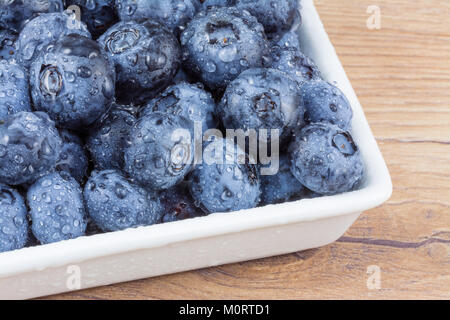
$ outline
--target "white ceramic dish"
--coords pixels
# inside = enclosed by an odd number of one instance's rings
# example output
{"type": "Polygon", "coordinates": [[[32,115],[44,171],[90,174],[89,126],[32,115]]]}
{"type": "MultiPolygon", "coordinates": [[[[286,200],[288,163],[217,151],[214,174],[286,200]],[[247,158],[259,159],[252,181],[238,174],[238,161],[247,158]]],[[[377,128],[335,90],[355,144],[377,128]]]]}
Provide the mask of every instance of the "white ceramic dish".
{"type": "Polygon", "coordinates": [[[354,138],[360,147],[367,169],[364,181],[360,190],[342,195],[299,201],[238,212],[212,215],[207,217],[82,238],[0,254],[0,299],[18,299],[35,297],[70,291],[77,287],[76,275],[80,275],[81,289],[230,263],[289,253],[330,244],[342,236],[363,211],[376,207],[388,199],[392,192],[392,185],[388,170],[369,127],[360,104],[320,20],[312,0],[302,0],[303,25],[299,32],[302,46],[306,54],[313,58],[320,68],[325,79],[338,85],[348,97],[354,110],[354,138]]]}

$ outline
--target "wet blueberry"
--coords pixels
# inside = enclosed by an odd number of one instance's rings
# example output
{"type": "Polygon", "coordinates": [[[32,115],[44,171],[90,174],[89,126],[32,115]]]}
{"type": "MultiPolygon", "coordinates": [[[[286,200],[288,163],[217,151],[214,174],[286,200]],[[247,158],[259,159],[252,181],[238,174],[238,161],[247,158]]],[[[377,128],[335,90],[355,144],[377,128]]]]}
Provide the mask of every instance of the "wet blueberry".
{"type": "Polygon", "coordinates": [[[264,61],[269,59],[269,46],[262,25],[246,11],[242,11],[232,7],[224,7],[222,8],[214,8],[205,12],[200,12],[188,25],[181,37],[183,65],[186,71],[199,79],[212,90],[223,89],[243,71],[253,67],[261,67],[264,61]]]}
{"type": "Polygon", "coordinates": [[[56,171],[64,171],[70,174],[77,182],[82,183],[86,177],[88,169],[88,158],[83,143],[79,137],[73,133],[66,130],[61,130],[60,135],[63,141],[63,144],[59,158],[56,164],[56,171]]]}
{"type": "Polygon", "coordinates": [[[29,90],[28,75],[25,69],[24,69],[13,61],[2,60],[0,63],[0,120],[4,120],[7,116],[15,114],[22,111],[26,111],[31,112],[31,107],[30,103],[29,90]]]}
{"type": "Polygon", "coordinates": [[[349,130],[351,127],[351,123],[353,116],[353,112],[350,103],[342,91],[335,86],[325,81],[312,81],[305,83],[302,87],[302,93],[305,105],[305,113],[304,118],[307,123],[326,122],[336,125],[344,130],[349,130]]]}
{"type": "Polygon", "coordinates": [[[261,175],[261,204],[272,204],[283,203],[291,200],[305,197],[307,193],[306,188],[291,174],[290,158],[284,154],[279,157],[279,169],[277,173],[273,175],[261,175]]]}
{"type": "Polygon", "coordinates": [[[123,230],[128,228],[151,225],[161,221],[162,211],[158,196],[155,192],[148,191],[130,182],[120,172],[113,170],[108,170],[94,173],[84,187],[84,197],[90,217],[100,229],[106,232],[123,230]]]}
{"type": "Polygon", "coordinates": [[[193,126],[195,123],[202,126],[203,131],[217,127],[217,122],[215,114],[216,105],[210,93],[204,90],[203,86],[200,84],[189,84],[183,82],[168,88],[160,95],[156,98],[152,100],[145,106],[141,112],[141,116],[158,111],[176,115],[180,115],[192,121],[193,126]]]}
{"type": "Polygon", "coordinates": [[[62,141],[57,130],[47,114],[40,112],[31,113],[27,112],[22,112],[9,116],[0,123],[0,183],[12,185],[18,185],[26,183],[32,183],[42,175],[54,169],[57,161],[60,155],[62,145],[62,141]]]}
{"type": "Polygon", "coordinates": [[[72,34],[58,40],[39,55],[33,63],[30,69],[30,79],[32,99],[36,110],[47,112],[57,125],[69,129],[81,129],[90,125],[108,111],[113,101],[115,90],[115,73],[113,63],[96,42],[88,38],[76,34],[72,34]]]}
{"type": "Polygon", "coordinates": [[[219,114],[226,129],[242,129],[245,131],[249,129],[265,129],[269,130],[274,129],[279,129],[279,135],[285,140],[290,135],[292,130],[303,125],[302,116],[304,108],[300,89],[297,83],[285,74],[277,70],[271,69],[251,69],[244,72],[227,87],[219,107],[219,114]]]}
{"type": "Polygon", "coordinates": [[[290,147],[291,171],[294,176],[305,186],[309,189],[320,194],[329,195],[351,191],[358,187],[362,179],[364,171],[364,164],[358,148],[349,133],[336,126],[324,123],[317,123],[305,127],[298,134],[295,140],[290,147]]]}
{"type": "Polygon", "coordinates": [[[0,253],[3,252],[20,249],[26,245],[28,237],[28,232],[27,209],[23,197],[15,190],[3,184],[0,184],[0,253]]]}
{"type": "Polygon", "coordinates": [[[264,26],[265,31],[268,35],[273,34],[294,29],[300,24],[301,18],[299,8],[299,0],[236,0],[236,7],[240,10],[246,10],[256,17],[260,23],[264,26]]]}
{"type": "Polygon", "coordinates": [[[65,171],[60,173],[54,173],[43,177],[30,187],[27,193],[27,200],[30,210],[30,214],[32,222],[32,231],[37,240],[42,244],[46,244],[76,238],[84,235],[86,228],[86,215],[81,186],[65,171]]]}
{"type": "Polygon", "coordinates": [[[119,101],[124,104],[142,104],[153,98],[170,84],[177,72],[180,65],[180,47],[178,41],[167,28],[160,24],[152,21],[147,21],[142,24],[131,21],[129,22],[121,22],[115,25],[99,38],[99,42],[103,49],[108,53],[115,65],[117,72],[117,90],[116,94],[119,101]]]}
{"type": "Polygon", "coordinates": [[[198,0],[136,0],[116,0],[118,12],[122,21],[129,21],[133,20],[138,21],[158,21],[165,24],[170,30],[176,34],[183,30],[187,22],[189,22],[194,16],[196,12],[198,4],[197,3],[198,0]]]}
{"type": "Polygon", "coordinates": [[[227,212],[253,208],[257,206],[260,200],[260,178],[256,166],[249,163],[244,151],[234,144],[233,140],[219,139],[215,139],[213,142],[205,143],[203,163],[197,166],[189,176],[190,191],[194,200],[195,204],[207,213],[227,212]]]}
{"type": "Polygon", "coordinates": [[[157,190],[162,190],[167,189],[181,182],[187,174],[191,171],[194,157],[194,136],[192,124],[189,120],[181,116],[158,112],[154,112],[140,118],[131,130],[129,144],[125,151],[125,169],[134,180],[147,187],[157,190]]]}
{"type": "Polygon", "coordinates": [[[71,34],[77,34],[88,37],[91,36],[84,24],[76,19],[75,15],[67,12],[60,12],[56,13],[49,13],[39,15],[28,23],[21,32],[17,41],[17,45],[18,49],[17,58],[24,67],[29,68],[34,60],[38,57],[39,53],[45,49],[49,44],[57,40],[61,37],[71,34]]]}
{"type": "Polygon", "coordinates": [[[287,48],[276,46],[272,48],[272,58],[269,67],[282,71],[294,78],[300,84],[310,81],[317,80],[321,80],[321,74],[318,68],[314,62],[300,51],[295,48],[287,48]]]}
{"type": "Polygon", "coordinates": [[[96,168],[99,170],[114,169],[122,169],[124,165],[124,150],[127,145],[127,141],[129,137],[130,131],[137,119],[130,113],[119,106],[114,105],[110,112],[100,119],[93,129],[90,132],[86,144],[96,168]]]}

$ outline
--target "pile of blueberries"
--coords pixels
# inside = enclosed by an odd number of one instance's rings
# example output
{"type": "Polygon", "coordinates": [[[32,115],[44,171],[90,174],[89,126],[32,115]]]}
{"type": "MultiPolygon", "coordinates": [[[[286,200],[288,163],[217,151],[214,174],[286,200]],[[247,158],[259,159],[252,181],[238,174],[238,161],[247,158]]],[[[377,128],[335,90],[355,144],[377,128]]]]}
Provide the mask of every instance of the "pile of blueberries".
{"type": "Polygon", "coordinates": [[[0,3],[0,252],[76,238],[82,236],[203,216],[211,213],[235,211],[294,200],[348,192],[357,188],[363,177],[364,165],[358,148],[351,136],[352,111],[348,100],[337,87],[323,80],[315,63],[302,53],[295,31],[301,23],[299,0],[7,0],[0,3]],[[232,140],[212,135],[199,145],[205,160],[201,164],[193,161],[196,151],[194,127],[200,122],[203,134],[213,129],[224,134],[228,129],[243,130],[277,129],[280,141],[279,171],[272,175],[261,175],[264,165],[251,162],[247,150],[243,150],[232,140]],[[229,161],[205,161],[216,157],[235,160],[229,161]],[[190,135],[176,133],[181,129],[190,135]]]}

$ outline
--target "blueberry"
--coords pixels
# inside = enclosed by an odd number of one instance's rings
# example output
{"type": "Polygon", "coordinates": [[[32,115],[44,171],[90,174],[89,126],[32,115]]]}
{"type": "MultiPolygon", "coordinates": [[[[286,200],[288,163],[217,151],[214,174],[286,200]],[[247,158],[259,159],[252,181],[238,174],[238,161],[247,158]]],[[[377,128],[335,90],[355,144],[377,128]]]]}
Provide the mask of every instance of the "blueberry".
{"type": "Polygon", "coordinates": [[[62,145],[62,141],[56,128],[53,121],[44,113],[40,112],[31,113],[27,112],[21,112],[7,117],[4,121],[0,121],[0,182],[11,185],[18,185],[26,183],[32,183],[42,175],[53,169],[59,157],[62,145]]]}
{"type": "Polygon", "coordinates": [[[278,32],[289,31],[299,25],[301,18],[299,8],[299,1],[297,0],[236,0],[236,6],[238,10],[246,10],[256,17],[260,23],[264,26],[265,32],[270,35],[278,32]]]}
{"type": "Polygon", "coordinates": [[[154,112],[140,118],[131,130],[129,144],[125,151],[125,169],[130,175],[135,180],[144,186],[157,190],[162,190],[167,189],[181,182],[184,178],[191,170],[194,156],[194,139],[192,124],[189,120],[181,116],[158,112],[154,112]]]}
{"type": "Polygon", "coordinates": [[[64,171],[70,174],[77,182],[82,183],[87,174],[88,168],[88,158],[85,151],[83,143],[80,138],[73,133],[66,130],[61,130],[60,135],[63,141],[63,144],[59,158],[56,164],[56,171],[64,171]]]}
{"type": "Polygon", "coordinates": [[[86,184],[84,191],[84,197],[90,217],[94,220],[97,226],[105,232],[123,230],[128,228],[151,225],[159,222],[162,214],[161,206],[156,193],[148,191],[130,182],[116,170],[107,170],[96,173],[96,171],[86,184]]]}
{"type": "Polygon", "coordinates": [[[279,133],[283,140],[289,136],[291,130],[302,125],[303,103],[300,90],[298,85],[295,81],[285,74],[277,70],[271,69],[251,69],[244,72],[228,86],[223,97],[218,109],[224,125],[226,129],[241,129],[245,131],[249,129],[279,129],[279,133]]]}
{"type": "Polygon", "coordinates": [[[101,119],[91,131],[87,140],[87,147],[98,170],[115,169],[121,170],[124,165],[124,149],[126,146],[129,133],[136,121],[136,118],[128,112],[115,105],[112,110],[101,119]]]}
{"type": "Polygon", "coordinates": [[[272,46],[276,46],[280,47],[284,49],[291,49],[300,50],[301,48],[299,39],[299,35],[294,31],[288,31],[290,32],[280,33],[273,36],[275,37],[271,39],[272,46]]]}
{"type": "Polygon", "coordinates": [[[109,109],[114,98],[115,86],[115,74],[112,62],[95,41],[79,35],[72,34],[59,39],[39,55],[30,68],[30,78],[32,98],[36,110],[47,112],[52,119],[60,126],[70,129],[82,129],[92,124],[109,109]]]}
{"type": "Polygon", "coordinates": [[[177,35],[184,28],[185,24],[193,18],[196,12],[198,4],[196,0],[126,0],[116,0],[117,9],[121,20],[126,21],[134,20],[137,21],[146,21],[144,20],[157,21],[166,24],[169,29],[177,35]]]}
{"type": "Polygon", "coordinates": [[[162,218],[162,223],[173,222],[188,219],[204,216],[206,214],[197,207],[196,207],[187,187],[184,183],[182,183],[172,188],[164,191],[160,192],[160,198],[163,209],[164,214],[162,218]]]}
{"type": "Polygon", "coordinates": [[[236,0],[199,0],[201,3],[201,7],[203,10],[207,10],[213,7],[225,7],[234,6],[236,2],[236,0]]]}
{"type": "Polygon", "coordinates": [[[117,72],[117,97],[122,104],[142,104],[154,97],[168,86],[176,74],[180,65],[180,47],[177,40],[170,31],[158,23],[149,21],[139,24],[133,21],[128,22],[121,22],[115,25],[99,38],[99,43],[107,52],[115,64],[117,72]]]}
{"type": "Polygon", "coordinates": [[[23,197],[15,190],[5,185],[0,184],[0,253],[3,252],[15,250],[23,248],[26,244],[28,239],[28,233],[27,210],[23,197]]]}
{"type": "Polygon", "coordinates": [[[10,60],[15,58],[16,52],[16,41],[18,37],[19,36],[15,33],[11,31],[4,29],[5,30],[0,29],[0,60],[10,60]]]}
{"type": "Polygon", "coordinates": [[[359,150],[349,133],[334,125],[318,123],[307,126],[300,131],[295,140],[290,147],[291,171],[294,176],[305,186],[309,189],[320,194],[326,195],[330,195],[347,192],[355,189],[363,178],[364,166],[359,150]]]}
{"type": "Polygon", "coordinates": [[[39,53],[45,49],[47,45],[68,34],[78,34],[83,36],[90,37],[90,34],[84,24],[75,19],[75,16],[65,12],[61,12],[59,13],[52,13],[42,14],[27,23],[21,32],[17,41],[18,52],[17,53],[17,58],[24,67],[29,68],[34,60],[38,57],[39,53]]]}
{"type": "Polygon", "coordinates": [[[288,74],[301,84],[302,84],[308,81],[319,80],[321,79],[321,74],[318,68],[314,62],[300,51],[295,48],[285,48],[276,46],[272,48],[271,63],[268,65],[272,68],[279,70],[288,74]]]}
{"type": "Polygon", "coordinates": [[[43,177],[30,187],[27,193],[27,200],[30,212],[32,223],[32,230],[35,237],[41,244],[45,244],[72,239],[85,235],[86,225],[86,215],[81,186],[66,172],[60,173],[53,173],[43,177]]]}
{"type": "Polygon", "coordinates": [[[280,156],[279,163],[279,171],[274,175],[261,175],[261,203],[266,205],[271,204],[283,203],[295,198],[301,198],[305,196],[307,192],[306,188],[292,175],[290,168],[291,168],[289,156],[285,155],[280,156]]]}
{"type": "Polygon", "coordinates": [[[110,27],[119,21],[115,7],[115,0],[66,0],[66,4],[69,8],[74,5],[79,7],[81,12],[81,20],[86,24],[88,29],[92,35],[94,39],[98,38],[100,36],[110,27]]]}
{"type": "Polygon", "coordinates": [[[203,209],[207,213],[226,212],[242,210],[256,207],[260,200],[260,179],[255,165],[250,164],[246,158],[244,152],[237,147],[232,140],[220,139],[216,139],[205,146],[203,154],[203,164],[198,165],[189,176],[190,190],[196,205],[203,209]]]}
{"type": "Polygon", "coordinates": [[[158,111],[176,115],[180,115],[192,121],[192,125],[198,123],[202,125],[203,131],[217,127],[217,121],[215,115],[215,103],[210,93],[206,92],[201,84],[196,84],[180,83],[166,89],[163,93],[156,98],[150,101],[144,108],[141,114],[143,115],[158,111]]]}
{"type": "Polygon", "coordinates": [[[341,90],[329,83],[324,81],[314,81],[305,83],[302,87],[302,93],[305,105],[305,113],[304,118],[307,123],[324,122],[330,123],[336,125],[344,130],[348,130],[351,128],[351,124],[353,113],[350,103],[341,90]]]}
{"type": "Polygon", "coordinates": [[[234,7],[224,7],[222,8],[214,8],[205,12],[200,12],[189,24],[181,36],[181,41],[183,52],[183,65],[186,71],[199,79],[212,90],[223,89],[243,71],[253,67],[261,67],[263,63],[269,56],[269,46],[262,26],[246,11],[239,10],[234,7]]]}
{"type": "Polygon", "coordinates": [[[62,0],[10,0],[6,1],[4,0],[0,2],[0,27],[3,28],[9,29],[16,32],[20,32],[24,25],[31,19],[40,13],[59,12],[63,11],[63,5],[62,0]]]}
{"type": "Polygon", "coordinates": [[[28,77],[27,72],[13,61],[7,62],[5,59],[0,62],[0,120],[4,120],[8,116],[23,111],[31,112],[28,77]]]}

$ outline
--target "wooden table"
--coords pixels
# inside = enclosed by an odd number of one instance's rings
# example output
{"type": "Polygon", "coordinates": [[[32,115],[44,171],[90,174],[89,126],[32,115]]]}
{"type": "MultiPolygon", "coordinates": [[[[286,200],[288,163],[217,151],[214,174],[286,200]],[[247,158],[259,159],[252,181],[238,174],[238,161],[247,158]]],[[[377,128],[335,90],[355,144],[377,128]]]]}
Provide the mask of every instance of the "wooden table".
{"type": "Polygon", "coordinates": [[[384,206],[364,213],[347,234],[336,243],[323,248],[272,258],[218,267],[88,290],[52,297],[68,299],[225,299],[234,298],[253,299],[341,299],[429,298],[450,299],[450,0],[316,0],[316,4],[326,27],[365,110],[367,116],[392,175],[394,190],[392,198],[384,206]],[[366,11],[371,4],[381,6],[381,30],[369,30],[365,24],[369,16],[366,11]],[[368,289],[368,266],[379,266],[381,280],[380,289],[368,289]]]}

